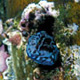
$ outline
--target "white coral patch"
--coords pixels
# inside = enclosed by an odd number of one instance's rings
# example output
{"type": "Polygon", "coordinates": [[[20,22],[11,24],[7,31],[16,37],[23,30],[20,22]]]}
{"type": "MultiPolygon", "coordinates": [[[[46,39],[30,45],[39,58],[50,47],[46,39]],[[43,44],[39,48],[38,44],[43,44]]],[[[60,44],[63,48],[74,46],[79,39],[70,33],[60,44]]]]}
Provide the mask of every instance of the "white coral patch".
{"type": "Polygon", "coordinates": [[[75,2],[79,2],[80,0],[74,0],[75,2]]]}
{"type": "Polygon", "coordinates": [[[51,7],[49,8],[54,7],[54,2],[50,2],[44,1],[40,1],[38,4],[44,8],[46,8],[51,7]]]}
{"type": "Polygon", "coordinates": [[[72,32],[70,32],[71,35],[76,33],[76,31],[77,31],[79,26],[74,23],[72,25],[68,25],[68,29],[72,32]]]}
{"type": "Polygon", "coordinates": [[[70,47],[72,51],[74,54],[74,59],[75,59],[74,63],[73,67],[74,65],[74,73],[77,77],[77,80],[79,78],[80,80],[80,75],[79,77],[80,73],[80,46],[76,45],[74,45],[70,47]]]}
{"type": "Polygon", "coordinates": [[[45,15],[50,15],[54,17],[60,16],[59,15],[59,10],[55,10],[54,7],[54,2],[40,1],[38,4],[32,3],[27,6],[24,10],[22,14],[22,19],[27,19],[25,20],[29,19],[29,15],[31,11],[32,12],[36,14],[34,15],[38,18],[39,18],[39,15],[36,15],[39,11],[39,14],[43,14],[45,13],[40,11],[44,9],[46,11],[45,15]]]}
{"type": "Polygon", "coordinates": [[[3,31],[2,20],[0,18],[0,35],[3,31]]]}
{"type": "Polygon", "coordinates": [[[49,9],[48,13],[47,11],[48,14],[53,16],[54,17],[58,17],[59,15],[59,10],[57,10],[53,9],[55,10],[49,9]]]}

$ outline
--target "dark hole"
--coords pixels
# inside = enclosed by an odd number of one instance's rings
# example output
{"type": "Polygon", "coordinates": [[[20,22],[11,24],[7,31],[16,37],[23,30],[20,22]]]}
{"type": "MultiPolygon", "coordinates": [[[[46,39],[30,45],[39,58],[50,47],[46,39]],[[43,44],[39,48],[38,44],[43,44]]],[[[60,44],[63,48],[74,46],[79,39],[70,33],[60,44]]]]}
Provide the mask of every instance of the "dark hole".
{"type": "Polygon", "coordinates": [[[5,51],[9,52],[8,51],[8,46],[6,45],[4,45],[5,49],[5,51]]]}
{"type": "Polygon", "coordinates": [[[28,36],[28,33],[25,31],[23,31],[22,34],[25,38],[26,37],[28,36]]]}
{"type": "Polygon", "coordinates": [[[52,39],[47,38],[45,39],[43,44],[50,44],[51,40],[52,39]]]}
{"type": "Polygon", "coordinates": [[[30,13],[29,16],[29,21],[30,21],[34,20],[35,16],[35,14],[34,13],[30,13]]]}
{"type": "Polygon", "coordinates": [[[10,59],[7,60],[10,61],[10,59]]]}
{"type": "Polygon", "coordinates": [[[3,44],[1,40],[0,39],[0,48],[3,44]]]}
{"type": "Polygon", "coordinates": [[[6,73],[5,76],[8,76],[9,73],[6,73]]]}
{"type": "Polygon", "coordinates": [[[36,79],[40,79],[40,76],[36,73],[35,72],[35,77],[36,79]]]}
{"type": "Polygon", "coordinates": [[[43,46],[39,49],[42,50],[44,50],[49,52],[53,52],[53,49],[47,47],[47,46],[43,46]]]}
{"type": "Polygon", "coordinates": [[[25,23],[22,23],[21,25],[22,27],[26,27],[25,23]]]}
{"type": "Polygon", "coordinates": [[[35,49],[33,53],[36,53],[36,51],[35,49]]]}

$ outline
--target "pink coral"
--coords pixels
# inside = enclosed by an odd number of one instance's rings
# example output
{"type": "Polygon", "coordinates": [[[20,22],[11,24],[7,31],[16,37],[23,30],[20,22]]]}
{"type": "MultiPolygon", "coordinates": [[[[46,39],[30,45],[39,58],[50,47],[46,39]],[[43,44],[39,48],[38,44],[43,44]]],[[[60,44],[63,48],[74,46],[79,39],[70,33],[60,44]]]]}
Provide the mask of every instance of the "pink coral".
{"type": "Polygon", "coordinates": [[[5,49],[3,44],[0,48],[0,72],[4,72],[7,68],[6,62],[6,58],[10,56],[6,53],[8,52],[5,52],[5,49]]]}
{"type": "Polygon", "coordinates": [[[18,45],[19,45],[21,41],[21,36],[18,34],[14,35],[13,37],[9,38],[9,41],[13,43],[11,44],[18,45]]]}

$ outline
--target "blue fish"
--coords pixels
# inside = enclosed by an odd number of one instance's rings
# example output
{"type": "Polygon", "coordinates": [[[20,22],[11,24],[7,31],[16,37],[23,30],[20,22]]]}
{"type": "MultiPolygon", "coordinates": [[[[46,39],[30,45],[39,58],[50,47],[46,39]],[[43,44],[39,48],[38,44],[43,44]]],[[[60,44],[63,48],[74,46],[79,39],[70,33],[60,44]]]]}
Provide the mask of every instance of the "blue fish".
{"type": "Polygon", "coordinates": [[[46,32],[47,31],[41,31],[39,32],[38,32],[35,34],[29,37],[28,42],[26,49],[26,51],[28,55],[28,57],[29,57],[37,63],[42,65],[46,65],[50,66],[56,64],[54,63],[58,60],[58,56],[60,52],[56,45],[56,42],[55,44],[53,36],[48,35],[46,32]]]}

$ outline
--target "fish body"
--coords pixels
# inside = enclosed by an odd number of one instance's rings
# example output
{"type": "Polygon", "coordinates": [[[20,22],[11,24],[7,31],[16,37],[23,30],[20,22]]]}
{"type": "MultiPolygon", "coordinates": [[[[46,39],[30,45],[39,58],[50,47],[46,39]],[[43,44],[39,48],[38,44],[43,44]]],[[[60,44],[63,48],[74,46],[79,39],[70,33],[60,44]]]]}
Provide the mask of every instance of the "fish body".
{"type": "Polygon", "coordinates": [[[28,55],[28,57],[29,57],[35,61],[37,63],[43,65],[54,65],[58,58],[59,53],[59,49],[58,49],[54,40],[54,37],[47,34],[46,31],[42,31],[38,32],[35,34],[29,37],[28,42],[26,49],[26,51],[28,55]]]}

